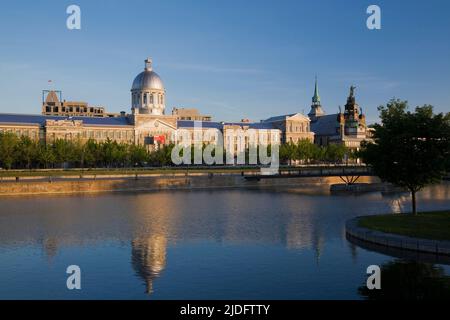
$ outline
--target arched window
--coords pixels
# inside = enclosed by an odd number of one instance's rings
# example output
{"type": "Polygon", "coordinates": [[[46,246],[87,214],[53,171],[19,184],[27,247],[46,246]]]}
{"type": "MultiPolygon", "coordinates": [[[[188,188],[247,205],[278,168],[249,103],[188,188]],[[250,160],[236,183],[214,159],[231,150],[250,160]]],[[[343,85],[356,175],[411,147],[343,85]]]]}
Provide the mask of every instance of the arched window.
{"type": "Polygon", "coordinates": [[[154,99],[153,94],[150,94],[150,104],[153,104],[154,103],[154,99]]]}
{"type": "Polygon", "coordinates": [[[144,94],[144,104],[147,104],[147,94],[144,94]]]}

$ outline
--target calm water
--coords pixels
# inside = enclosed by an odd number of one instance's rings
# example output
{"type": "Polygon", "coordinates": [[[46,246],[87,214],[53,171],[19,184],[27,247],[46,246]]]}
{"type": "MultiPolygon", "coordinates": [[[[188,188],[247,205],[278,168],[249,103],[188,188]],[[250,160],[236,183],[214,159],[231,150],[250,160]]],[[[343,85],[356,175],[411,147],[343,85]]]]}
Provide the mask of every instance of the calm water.
{"type": "MultiPolygon", "coordinates": [[[[185,191],[149,193],[13,198],[0,198],[0,299],[21,298],[112,299],[362,299],[365,293],[359,289],[366,281],[366,267],[374,263],[383,267],[382,286],[396,288],[405,286],[394,282],[411,273],[415,278],[435,279],[431,286],[445,296],[448,290],[444,287],[450,273],[449,266],[436,264],[412,263],[358,247],[346,241],[344,227],[346,220],[356,216],[409,210],[409,196],[402,194],[384,196],[379,193],[360,195],[330,195],[326,192],[306,194],[294,189],[273,191],[249,190],[185,191]],[[82,291],[69,291],[66,287],[66,267],[73,264],[80,265],[82,272],[82,291]]],[[[450,183],[425,189],[419,196],[419,210],[450,209],[450,183]]]]}

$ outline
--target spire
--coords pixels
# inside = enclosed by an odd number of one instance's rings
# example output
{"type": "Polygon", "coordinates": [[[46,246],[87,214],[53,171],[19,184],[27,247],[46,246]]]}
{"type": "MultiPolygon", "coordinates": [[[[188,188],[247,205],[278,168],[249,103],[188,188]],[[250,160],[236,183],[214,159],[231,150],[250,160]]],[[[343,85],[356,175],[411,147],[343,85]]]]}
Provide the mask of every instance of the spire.
{"type": "Polygon", "coordinates": [[[314,95],[312,99],[313,104],[320,104],[320,98],[318,89],[318,85],[317,76],[315,78],[315,86],[314,95]]]}
{"type": "Polygon", "coordinates": [[[145,62],[145,70],[148,71],[152,71],[152,60],[150,57],[146,59],[145,62]]]}
{"type": "Polygon", "coordinates": [[[325,114],[321,106],[321,103],[319,94],[317,76],[315,78],[315,86],[314,95],[312,98],[312,102],[311,109],[307,116],[309,116],[311,121],[316,121],[318,117],[322,116],[325,114]]]}

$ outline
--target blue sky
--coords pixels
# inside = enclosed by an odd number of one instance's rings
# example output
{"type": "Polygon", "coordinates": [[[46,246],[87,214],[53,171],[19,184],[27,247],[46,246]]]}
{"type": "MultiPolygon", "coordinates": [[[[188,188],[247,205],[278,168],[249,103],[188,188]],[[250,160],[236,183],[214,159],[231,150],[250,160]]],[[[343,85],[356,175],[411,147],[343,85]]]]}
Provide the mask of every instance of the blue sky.
{"type": "Polygon", "coordinates": [[[120,1],[107,0],[83,1],[18,1],[1,2],[0,10],[0,112],[17,113],[40,113],[41,89],[49,89],[48,80],[53,80],[52,88],[62,90],[64,99],[87,101],[91,104],[106,106],[109,111],[130,110],[130,89],[133,78],[142,71],[147,55],[153,58],[155,71],[163,78],[167,92],[167,114],[174,106],[199,108],[202,113],[211,114],[215,120],[231,121],[246,118],[257,120],[280,114],[309,111],[315,78],[317,73],[323,107],[327,113],[334,113],[345,104],[349,86],[357,85],[357,99],[371,123],[377,120],[377,106],[394,97],[408,100],[412,106],[430,103],[439,111],[450,111],[450,1],[423,1],[334,0],[302,1],[227,0],[141,1],[136,0],[120,1]],[[371,4],[380,5],[382,12],[382,30],[371,31],[366,28],[366,8],[371,4]],[[71,4],[80,5],[82,13],[82,29],[73,31],[66,29],[66,8],[71,4]]]}

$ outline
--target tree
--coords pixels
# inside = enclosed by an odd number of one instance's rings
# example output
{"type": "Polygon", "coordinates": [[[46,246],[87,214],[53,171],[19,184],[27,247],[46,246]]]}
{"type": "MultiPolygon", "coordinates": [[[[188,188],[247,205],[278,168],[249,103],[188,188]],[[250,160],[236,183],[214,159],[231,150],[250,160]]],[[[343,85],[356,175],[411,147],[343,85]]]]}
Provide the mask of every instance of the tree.
{"type": "Polygon", "coordinates": [[[18,137],[15,134],[7,132],[8,133],[0,133],[0,165],[10,170],[17,157],[17,145],[19,141],[18,137]]]}
{"type": "Polygon", "coordinates": [[[296,146],[293,142],[289,142],[284,144],[283,143],[280,147],[279,154],[280,159],[282,162],[286,162],[290,165],[292,164],[292,160],[295,160],[297,154],[297,150],[296,146]]]}
{"type": "Polygon", "coordinates": [[[416,108],[414,112],[407,111],[408,107],[407,102],[396,99],[392,99],[386,106],[380,106],[378,109],[380,113],[381,124],[375,124],[374,143],[366,142],[362,144],[361,157],[366,164],[371,165],[375,173],[383,180],[408,189],[411,193],[413,214],[417,214],[416,205],[416,193],[427,185],[438,182],[450,169],[448,159],[450,155],[450,114],[433,114],[433,107],[428,105],[416,108]]]}
{"type": "Polygon", "coordinates": [[[140,145],[135,144],[131,144],[129,148],[129,153],[130,161],[133,166],[136,165],[142,165],[144,162],[148,161],[148,153],[145,147],[140,145]]]}
{"type": "Polygon", "coordinates": [[[16,160],[22,165],[26,165],[24,166],[28,169],[32,168],[31,167],[32,162],[36,159],[37,153],[37,143],[36,143],[28,137],[26,136],[22,136],[19,140],[17,146],[17,155],[16,160]]]}
{"type": "Polygon", "coordinates": [[[44,166],[45,169],[47,169],[51,163],[53,165],[55,162],[55,155],[54,155],[52,147],[49,145],[44,143],[40,143],[37,148],[37,156],[36,154],[37,159],[36,159],[39,164],[44,166]]]}
{"type": "Polygon", "coordinates": [[[325,148],[325,152],[324,156],[327,161],[332,162],[339,162],[343,160],[347,152],[348,152],[346,147],[344,145],[340,144],[330,144],[325,148]]]}
{"type": "Polygon", "coordinates": [[[60,164],[62,168],[64,166],[74,158],[74,150],[73,143],[70,141],[62,139],[58,139],[52,144],[55,161],[55,162],[59,164],[60,164]]]}

